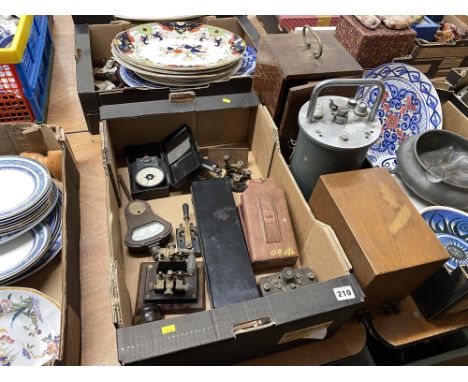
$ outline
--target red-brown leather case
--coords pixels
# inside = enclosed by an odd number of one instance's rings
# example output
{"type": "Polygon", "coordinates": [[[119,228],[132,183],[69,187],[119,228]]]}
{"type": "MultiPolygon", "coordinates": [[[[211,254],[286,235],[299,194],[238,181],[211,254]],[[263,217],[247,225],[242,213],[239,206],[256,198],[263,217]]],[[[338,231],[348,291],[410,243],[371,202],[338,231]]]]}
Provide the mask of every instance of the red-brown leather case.
{"type": "Polygon", "coordinates": [[[283,191],[276,185],[272,179],[267,179],[262,181],[254,180],[249,181],[247,189],[241,194],[241,203],[239,207],[239,213],[250,256],[254,270],[292,265],[297,261],[298,255],[298,251],[285,195],[283,191]]]}

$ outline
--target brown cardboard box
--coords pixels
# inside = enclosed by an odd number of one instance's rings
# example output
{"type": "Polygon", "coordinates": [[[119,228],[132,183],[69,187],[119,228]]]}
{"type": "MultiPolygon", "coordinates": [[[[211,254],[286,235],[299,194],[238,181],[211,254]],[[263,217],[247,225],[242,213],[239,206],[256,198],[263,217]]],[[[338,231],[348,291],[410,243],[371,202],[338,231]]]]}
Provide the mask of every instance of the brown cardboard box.
{"type": "Polygon", "coordinates": [[[468,119],[453,103],[449,101],[442,105],[443,117],[443,129],[451,131],[464,137],[468,139],[468,119]]]}
{"type": "Polygon", "coordinates": [[[17,155],[24,151],[32,151],[45,154],[50,150],[63,150],[62,181],[63,202],[62,223],[62,235],[63,245],[61,253],[49,264],[39,271],[29,277],[18,282],[15,286],[34,288],[53,298],[62,305],[60,350],[58,359],[54,364],[63,365],[80,365],[80,293],[79,258],[80,219],[79,200],[79,173],[71,149],[61,128],[49,125],[37,125],[30,123],[24,124],[3,124],[0,129],[0,155],[17,155]]]}
{"type": "MultiPolygon", "coordinates": [[[[198,97],[191,103],[171,104],[168,100],[134,104],[126,110],[113,106],[101,109],[103,120],[101,127],[103,154],[108,190],[108,220],[110,236],[110,288],[114,323],[117,328],[118,356],[121,364],[225,364],[283,349],[307,341],[303,339],[323,329],[329,336],[352,315],[364,298],[349,271],[349,263],[332,229],[314,218],[279,151],[276,128],[265,107],[258,105],[258,98],[252,93],[229,96],[230,104],[222,103],[226,96],[198,97]],[[167,315],[164,320],[136,326],[131,324],[135,307],[140,263],[150,260],[148,255],[132,256],[123,242],[127,227],[123,211],[127,202],[122,192],[120,197],[113,182],[119,173],[128,183],[128,170],[126,166],[124,147],[129,145],[158,142],[183,123],[189,124],[199,146],[203,149],[211,146],[232,144],[246,146],[250,149],[248,163],[254,178],[272,178],[285,193],[300,255],[297,266],[308,266],[316,273],[319,283],[307,287],[212,309],[207,295],[206,311],[176,316],[167,315]],[[337,289],[351,287],[355,296],[349,300],[338,298],[337,289]],[[118,201],[121,197],[123,202],[119,208],[118,201]],[[219,121],[224,121],[221,129],[219,121]]],[[[169,197],[149,201],[154,212],[175,226],[182,222],[182,203],[190,204],[191,220],[195,222],[189,189],[172,193],[169,197]]],[[[237,205],[240,201],[240,194],[234,194],[237,205]]],[[[257,273],[258,278],[266,273],[257,273]]]]}
{"type": "MultiPolygon", "coordinates": [[[[109,23],[83,24],[75,25],[76,72],[77,80],[77,89],[83,111],[88,128],[91,134],[98,134],[100,117],[99,109],[102,105],[123,104],[146,101],[167,99],[170,92],[169,88],[156,89],[128,87],[106,91],[95,91],[92,61],[111,58],[111,42],[117,33],[127,29],[134,25],[128,21],[116,20],[109,23]]],[[[252,77],[232,77],[228,80],[215,82],[207,86],[201,86],[193,91],[198,95],[226,94],[250,91],[252,86],[252,77]]],[[[245,30],[235,17],[217,18],[213,16],[199,18],[197,21],[229,30],[241,36],[248,45],[254,46],[255,42],[245,30]]]]}
{"type": "Polygon", "coordinates": [[[366,307],[377,308],[385,303],[398,301],[409,295],[441,266],[448,258],[448,254],[429,228],[404,192],[385,168],[374,168],[320,176],[309,203],[316,218],[330,225],[334,230],[352,264],[354,273],[366,293],[366,307]]]}
{"type": "Polygon", "coordinates": [[[336,38],[356,60],[363,68],[368,69],[390,62],[395,58],[407,55],[411,52],[416,33],[413,29],[399,30],[390,29],[381,24],[374,30],[367,28],[354,16],[342,16],[336,29],[336,38]]]}
{"type": "Polygon", "coordinates": [[[288,90],[292,87],[306,84],[310,81],[317,81],[331,78],[356,76],[361,77],[363,70],[358,63],[335,38],[333,31],[316,31],[323,45],[323,52],[321,57],[316,60],[313,56],[313,50],[317,48],[312,41],[312,37],[307,37],[312,43],[313,49],[308,49],[305,45],[302,34],[298,33],[265,35],[261,37],[257,56],[256,73],[254,77],[253,87],[263,104],[267,107],[275,122],[279,125],[288,94],[288,90]]]}

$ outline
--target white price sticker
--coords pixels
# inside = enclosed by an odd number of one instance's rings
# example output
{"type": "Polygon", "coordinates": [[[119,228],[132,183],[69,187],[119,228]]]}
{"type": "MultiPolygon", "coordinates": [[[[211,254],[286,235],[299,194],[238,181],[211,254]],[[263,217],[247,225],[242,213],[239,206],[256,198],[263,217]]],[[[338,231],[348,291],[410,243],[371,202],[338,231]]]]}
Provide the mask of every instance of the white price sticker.
{"type": "Polygon", "coordinates": [[[336,298],[339,301],[354,299],[355,295],[352,288],[348,284],[348,286],[339,287],[337,288],[333,288],[336,298]]]}

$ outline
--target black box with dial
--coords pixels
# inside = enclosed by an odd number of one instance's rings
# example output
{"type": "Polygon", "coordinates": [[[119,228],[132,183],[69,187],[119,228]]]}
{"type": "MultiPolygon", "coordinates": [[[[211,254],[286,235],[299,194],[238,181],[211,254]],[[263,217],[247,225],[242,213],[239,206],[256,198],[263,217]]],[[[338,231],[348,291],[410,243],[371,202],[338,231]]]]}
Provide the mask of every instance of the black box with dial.
{"type": "Polygon", "coordinates": [[[185,185],[202,166],[201,158],[195,141],[188,125],[183,125],[167,137],[161,142],[149,144],[128,146],[125,148],[126,152],[129,171],[130,185],[132,195],[134,199],[139,199],[146,200],[169,196],[170,192],[170,187],[179,188],[185,185]]]}

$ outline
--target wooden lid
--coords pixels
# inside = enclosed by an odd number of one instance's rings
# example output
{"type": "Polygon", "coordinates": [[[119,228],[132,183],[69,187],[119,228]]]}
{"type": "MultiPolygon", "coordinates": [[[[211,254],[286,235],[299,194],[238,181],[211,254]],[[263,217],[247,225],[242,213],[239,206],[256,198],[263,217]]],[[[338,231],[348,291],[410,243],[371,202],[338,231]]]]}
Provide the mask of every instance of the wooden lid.
{"type": "Polygon", "coordinates": [[[303,39],[302,33],[276,34],[263,36],[262,39],[269,49],[271,53],[277,61],[278,65],[282,70],[285,78],[292,79],[323,79],[333,77],[354,76],[362,74],[363,69],[359,64],[346,50],[335,37],[335,31],[315,31],[321,40],[323,47],[323,52],[321,57],[316,60],[313,56],[313,51],[318,49],[311,36],[308,37],[312,44],[311,50],[307,48],[303,39]]]}

